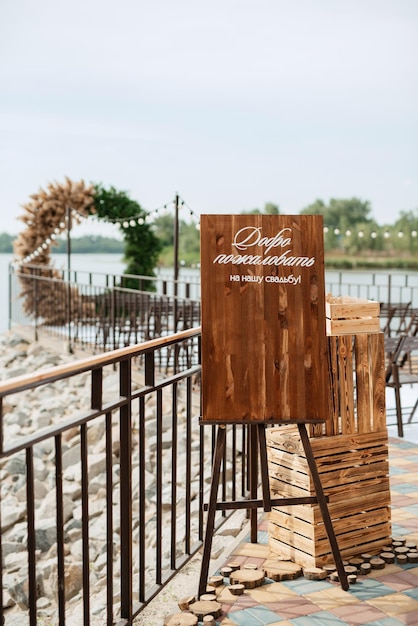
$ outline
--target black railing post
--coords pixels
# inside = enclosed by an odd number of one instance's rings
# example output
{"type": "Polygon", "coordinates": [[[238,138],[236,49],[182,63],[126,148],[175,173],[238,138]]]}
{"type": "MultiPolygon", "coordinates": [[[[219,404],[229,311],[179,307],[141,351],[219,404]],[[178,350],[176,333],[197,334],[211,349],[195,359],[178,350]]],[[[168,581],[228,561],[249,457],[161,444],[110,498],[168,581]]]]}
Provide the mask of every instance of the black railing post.
{"type": "Polygon", "coordinates": [[[120,552],[121,582],[121,617],[131,622],[132,618],[132,462],[131,458],[132,452],[132,427],[131,404],[129,400],[131,393],[131,359],[126,359],[120,362],[119,378],[120,382],[120,396],[128,400],[120,407],[120,542],[121,548],[120,552]]]}

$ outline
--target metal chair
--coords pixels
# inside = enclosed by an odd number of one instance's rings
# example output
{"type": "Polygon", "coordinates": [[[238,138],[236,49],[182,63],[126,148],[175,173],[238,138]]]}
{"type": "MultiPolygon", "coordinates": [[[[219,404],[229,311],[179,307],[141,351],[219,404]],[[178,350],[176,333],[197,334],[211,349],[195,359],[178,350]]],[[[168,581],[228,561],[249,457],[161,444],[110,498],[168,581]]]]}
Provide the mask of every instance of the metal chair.
{"type": "MultiPolygon", "coordinates": [[[[399,437],[403,437],[403,426],[401,400],[400,390],[403,385],[411,385],[418,384],[418,336],[408,336],[404,335],[396,337],[387,337],[385,340],[385,351],[387,356],[386,379],[386,386],[393,388],[395,393],[396,412],[398,432],[399,437]]],[[[408,418],[408,423],[411,423],[416,410],[418,406],[418,397],[408,418]]]]}

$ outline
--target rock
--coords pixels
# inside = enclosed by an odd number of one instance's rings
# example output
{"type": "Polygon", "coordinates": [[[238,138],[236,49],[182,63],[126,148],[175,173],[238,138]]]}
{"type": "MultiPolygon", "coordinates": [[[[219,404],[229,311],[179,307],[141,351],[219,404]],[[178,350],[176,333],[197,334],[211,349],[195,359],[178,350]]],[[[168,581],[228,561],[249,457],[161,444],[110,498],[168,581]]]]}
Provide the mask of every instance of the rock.
{"type": "MultiPolygon", "coordinates": [[[[65,596],[67,600],[69,600],[78,594],[82,588],[82,567],[81,563],[71,563],[66,565],[64,578],[65,582],[65,596]]],[[[56,591],[58,587],[57,569],[54,563],[50,578],[51,587],[56,591]]]]}

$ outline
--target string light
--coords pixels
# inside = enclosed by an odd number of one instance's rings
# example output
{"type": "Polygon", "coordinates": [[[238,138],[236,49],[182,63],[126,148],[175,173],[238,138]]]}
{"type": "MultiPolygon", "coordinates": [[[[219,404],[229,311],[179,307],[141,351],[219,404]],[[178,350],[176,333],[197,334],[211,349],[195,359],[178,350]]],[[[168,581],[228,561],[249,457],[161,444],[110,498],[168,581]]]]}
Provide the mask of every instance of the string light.
{"type": "MultiPolygon", "coordinates": [[[[102,219],[107,222],[113,224],[118,225],[124,229],[134,228],[138,225],[142,225],[146,223],[152,224],[155,218],[169,214],[169,207],[171,203],[166,203],[149,212],[137,214],[127,217],[110,219],[106,217],[101,219],[95,214],[85,215],[71,208],[71,216],[79,223],[89,220],[95,220],[99,221],[102,219]]],[[[32,261],[49,248],[52,242],[67,229],[68,216],[65,222],[61,221],[51,234],[47,236],[45,240],[31,253],[18,261],[14,261],[14,265],[22,265],[32,261]]],[[[200,230],[199,216],[188,206],[184,200],[179,198],[179,209],[184,207],[187,208],[191,217],[196,218],[196,228],[200,230]]]]}
{"type": "MultiPolygon", "coordinates": [[[[400,239],[406,236],[406,231],[400,230],[395,233],[388,230],[385,230],[382,234],[385,239],[389,239],[392,235],[396,235],[400,239]]],[[[327,226],[323,226],[323,231],[324,235],[331,233],[337,236],[341,234],[340,228],[331,228],[327,226]]],[[[366,237],[366,233],[362,230],[357,231],[357,233],[353,233],[353,231],[348,228],[345,232],[345,236],[349,237],[354,234],[361,238],[366,237]]],[[[374,230],[370,232],[370,238],[375,239],[379,236],[379,231],[374,230]]],[[[418,237],[418,231],[414,229],[410,231],[410,236],[414,238],[418,237]]]]}

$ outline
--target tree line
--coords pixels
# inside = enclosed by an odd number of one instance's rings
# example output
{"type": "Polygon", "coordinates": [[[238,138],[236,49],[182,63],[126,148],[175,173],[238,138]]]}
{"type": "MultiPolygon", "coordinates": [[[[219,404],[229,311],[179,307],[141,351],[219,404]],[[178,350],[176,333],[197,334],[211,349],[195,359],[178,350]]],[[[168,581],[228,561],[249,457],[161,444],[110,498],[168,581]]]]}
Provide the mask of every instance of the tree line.
{"type": "MultiPolygon", "coordinates": [[[[327,203],[319,199],[300,211],[301,214],[322,215],[324,224],[324,244],[327,264],[340,267],[361,266],[401,266],[418,268],[418,208],[414,211],[401,211],[394,223],[381,225],[373,218],[370,203],[354,197],[346,199],[332,199],[327,203]]],[[[169,266],[173,264],[175,223],[173,214],[164,214],[154,218],[152,224],[147,224],[155,237],[158,255],[158,264],[169,266]]],[[[178,225],[178,253],[181,264],[187,266],[198,265],[200,256],[200,236],[198,226],[195,222],[187,222],[181,219],[178,225]]],[[[126,241],[100,236],[85,236],[71,239],[71,253],[119,253],[126,256],[126,241]]],[[[280,206],[268,201],[262,209],[258,207],[240,214],[280,214],[280,206]]],[[[0,237],[0,252],[7,253],[13,252],[13,236],[3,233],[0,237]]],[[[67,252],[67,239],[57,239],[54,252],[67,252]]],[[[141,230],[137,237],[129,244],[134,247],[141,246],[141,230]]]]}

